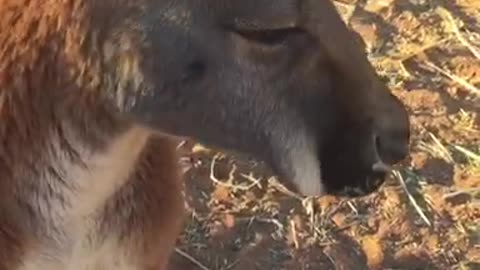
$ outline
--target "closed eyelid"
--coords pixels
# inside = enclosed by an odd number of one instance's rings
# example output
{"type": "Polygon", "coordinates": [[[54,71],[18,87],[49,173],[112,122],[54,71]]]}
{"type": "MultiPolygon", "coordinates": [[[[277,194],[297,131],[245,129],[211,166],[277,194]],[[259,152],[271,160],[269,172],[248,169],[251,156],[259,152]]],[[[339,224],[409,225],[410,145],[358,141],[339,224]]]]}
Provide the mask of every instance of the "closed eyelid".
{"type": "Polygon", "coordinates": [[[293,0],[229,0],[229,2],[225,18],[230,18],[224,23],[237,30],[253,31],[270,30],[276,30],[280,29],[293,28],[298,25],[300,10],[299,0],[293,0]]]}
{"type": "Polygon", "coordinates": [[[269,46],[282,44],[287,41],[289,37],[294,36],[292,35],[303,33],[299,29],[295,28],[284,28],[286,29],[264,30],[257,31],[253,30],[253,31],[249,30],[245,31],[240,30],[235,32],[244,38],[264,45],[269,45],[269,46]]]}

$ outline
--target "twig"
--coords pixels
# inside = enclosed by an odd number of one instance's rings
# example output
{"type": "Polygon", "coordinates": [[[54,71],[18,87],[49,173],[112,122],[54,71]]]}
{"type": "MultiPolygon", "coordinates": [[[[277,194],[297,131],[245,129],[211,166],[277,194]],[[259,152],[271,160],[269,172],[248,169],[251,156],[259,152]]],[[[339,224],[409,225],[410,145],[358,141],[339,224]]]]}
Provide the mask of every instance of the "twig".
{"type": "Polygon", "coordinates": [[[447,199],[450,198],[463,194],[472,194],[480,192],[480,187],[476,187],[478,188],[471,188],[460,190],[459,190],[445,194],[444,196],[443,194],[443,199],[447,199]]]}
{"type": "MultiPolygon", "coordinates": [[[[230,183],[235,179],[234,175],[235,171],[236,172],[237,168],[235,164],[232,165],[232,169],[229,173],[229,178],[224,182],[220,180],[215,176],[214,172],[216,161],[218,157],[216,154],[212,159],[210,166],[210,179],[215,183],[222,186],[236,190],[240,190],[244,191],[249,190],[253,187],[257,185],[259,185],[259,180],[255,181],[254,180],[252,184],[248,185],[236,185],[230,183]]],[[[245,178],[249,180],[248,176],[242,176],[245,178]]]]}
{"type": "Polygon", "coordinates": [[[454,145],[454,148],[469,158],[470,158],[476,162],[480,162],[480,155],[477,154],[465,148],[458,145],[454,145]]]}
{"type": "Polygon", "coordinates": [[[449,11],[442,7],[438,7],[437,10],[438,14],[451,25],[451,29],[457,38],[464,46],[468,48],[473,55],[477,58],[480,59],[480,51],[464,38],[455,22],[454,18],[453,17],[449,11]]]}
{"type": "Polygon", "coordinates": [[[278,232],[283,232],[284,230],[284,225],[282,224],[277,220],[273,218],[255,218],[256,221],[264,223],[272,224],[276,226],[278,232]]]}
{"type": "Polygon", "coordinates": [[[182,140],[177,144],[176,149],[177,150],[184,146],[187,142],[187,140],[182,140]]]}
{"type": "Polygon", "coordinates": [[[426,60],[425,65],[428,67],[440,73],[446,77],[457,83],[473,93],[480,96],[480,89],[479,89],[464,79],[458,76],[447,71],[442,69],[431,62],[427,61],[426,60]]]}
{"type": "Polygon", "coordinates": [[[187,259],[198,267],[203,270],[211,270],[211,269],[207,267],[191,256],[185,252],[177,248],[175,248],[175,252],[182,256],[183,257],[187,259]]]}
{"type": "Polygon", "coordinates": [[[302,201],[305,199],[301,196],[291,191],[286,187],[282,184],[280,183],[276,177],[271,177],[268,179],[268,183],[275,188],[280,192],[286,195],[299,200],[302,201]]]}
{"type": "Polygon", "coordinates": [[[398,179],[407,196],[409,200],[413,206],[425,223],[429,226],[431,226],[431,223],[422,210],[411,193],[410,193],[406,184],[403,178],[403,177],[398,171],[394,170],[393,172],[394,176],[398,179]]]}
{"type": "Polygon", "coordinates": [[[306,198],[302,200],[302,205],[304,208],[306,213],[309,217],[310,225],[315,238],[319,235],[318,234],[316,230],[317,226],[317,221],[316,217],[315,204],[314,199],[310,197],[306,197],[306,198]]]}
{"type": "Polygon", "coordinates": [[[393,61],[398,61],[403,64],[403,63],[412,58],[431,49],[438,47],[444,43],[451,40],[453,38],[448,37],[442,39],[433,41],[426,44],[414,51],[409,54],[402,56],[393,56],[393,61]]]}
{"type": "Polygon", "coordinates": [[[352,202],[353,201],[347,201],[347,204],[355,214],[356,215],[360,214],[359,213],[359,212],[355,206],[352,202]]]}
{"type": "Polygon", "coordinates": [[[443,155],[445,160],[450,163],[454,163],[455,162],[451,154],[448,150],[433,133],[429,132],[429,135],[434,142],[439,148],[443,155]]]}
{"type": "Polygon", "coordinates": [[[251,182],[252,182],[252,186],[257,186],[258,188],[262,188],[262,186],[261,184],[262,178],[258,178],[258,179],[253,176],[252,172],[251,171],[248,175],[246,174],[240,174],[242,177],[251,182]]]}
{"type": "Polygon", "coordinates": [[[296,227],[295,221],[294,220],[290,220],[291,228],[292,237],[295,247],[295,249],[299,250],[299,244],[297,236],[296,227]]]}

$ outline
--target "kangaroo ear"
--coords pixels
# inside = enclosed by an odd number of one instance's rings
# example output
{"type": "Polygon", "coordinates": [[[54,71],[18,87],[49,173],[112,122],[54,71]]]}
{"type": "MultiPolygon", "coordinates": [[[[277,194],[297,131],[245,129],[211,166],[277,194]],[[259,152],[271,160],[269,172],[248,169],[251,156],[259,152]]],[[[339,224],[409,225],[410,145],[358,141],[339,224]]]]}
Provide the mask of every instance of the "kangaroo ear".
{"type": "Polygon", "coordinates": [[[318,43],[325,51],[338,71],[363,86],[373,71],[363,47],[359,42],[357,34],[348,27],[341,17],[332,1],[328,0],[306,0],[301,2],[301,16],[298,17],[301,19],[301,27],[311,33],[318,43]]]}
{"type": "Polygon", "coordinates": [[[297,26],[298,22],[298,17],[300,13],[300,9],[299,0],[228,0],[227,3],[228,7],[223,6],[222,17],[226,19],[225,23],[230,26],[240,30],[272,30],[290,28],[297,26]]]}
{"type": "Polygon", "coordinates": [[[356,119],[367,117],[370,110],[364,109],[374,102],[377,90],[373,89],[380,84],[375,71],[368,59],[365,50],[361,45],[354,31],[351,30],[342,19],[335,6],[330,0],[305,0],[301,2],[300,27],[310,33],[327,55],[332,68],[337,74],[341,74],[343,87],[336,87],[335,95],[339,97],[339,101],[348,103],[348,105],[342,104],[351,116],[356,119]]]}

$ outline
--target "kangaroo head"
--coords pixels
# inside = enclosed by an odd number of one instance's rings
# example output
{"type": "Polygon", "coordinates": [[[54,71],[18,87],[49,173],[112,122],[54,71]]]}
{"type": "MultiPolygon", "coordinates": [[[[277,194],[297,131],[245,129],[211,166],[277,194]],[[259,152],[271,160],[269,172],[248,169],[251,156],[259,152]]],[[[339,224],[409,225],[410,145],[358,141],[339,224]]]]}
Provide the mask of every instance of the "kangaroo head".
{"type": "Polygon", "coordinates": [[[105,94],[124,118],[160,133],[194,138],[202,143],[251,155],[268,163],[285,182],[305,195],[344,194],[355,196],[373,191],[384,181],[387,166],[405,157],[409,137],[408,118],[404,106],[381,82],[374,72],[354,34],[347,29],[329,1],[286,0],[275,0],[153,1],[145,1],[133,7],[128,17],[101,18],[113,25],[103,45],[103,53],[106,65],[115,69],[112,81],[121,82],[105,94]]]}

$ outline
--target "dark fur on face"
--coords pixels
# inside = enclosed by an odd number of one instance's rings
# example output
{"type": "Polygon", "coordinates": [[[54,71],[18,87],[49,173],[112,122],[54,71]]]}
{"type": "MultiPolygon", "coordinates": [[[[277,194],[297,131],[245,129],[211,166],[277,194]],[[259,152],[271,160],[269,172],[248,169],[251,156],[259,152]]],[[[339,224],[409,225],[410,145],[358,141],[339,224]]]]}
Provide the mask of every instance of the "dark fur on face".
{"type": "Polygon", "coordinates": [[[192,137],[211,145],[250,154],[269,163],[285,180],[290,182],[304,194],[318,195],[324,192],[336,194],[346,188],[360,190],[359,195],[375,190],[383,181],[386,171],[372,169],[373,165],[380,162],[393,163],[404,157],[408,144],[408,118],[402,105],[378,79],[356,39],[358,38],[343,25],[330,3],[320,4],[310,22],[305,12],[313,13],[317,4],[306,1],[283,0],[278,2],[264,1],[235,3],[222,1],[211,1],[208,8],[194,1],[177,2],[173,5],[167,1],[159,2],[158,7],[163,12],[150,11],[133,22],[143,22],[137,34],[143,38],[116,41],[119,47],[130,45],[137,50],[138,68],[144,77],[142,87],[121,89],[122,101],[120,108],[134,119],[154,129],[170,134],[192,137]],[[344,59],[342,47],[350,53],[352,59],[344,59]],[[326,22],[314,21],[323,16],[331,20],[326,22]],[[327,25],[335,30],[321,29],[327,25]]]}

